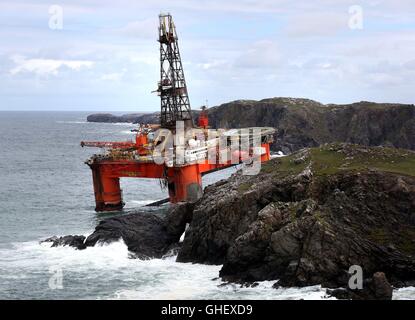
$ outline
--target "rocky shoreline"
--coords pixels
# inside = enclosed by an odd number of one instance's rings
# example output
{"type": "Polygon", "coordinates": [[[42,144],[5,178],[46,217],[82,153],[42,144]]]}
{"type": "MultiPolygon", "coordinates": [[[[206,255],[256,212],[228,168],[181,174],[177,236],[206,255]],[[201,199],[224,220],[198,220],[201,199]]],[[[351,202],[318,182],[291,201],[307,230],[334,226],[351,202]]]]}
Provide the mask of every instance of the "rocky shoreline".
{"type": "Polygon", "coordinates": [[[277,285],[287,287],[296,286],[300,287],[319,284],[327,288],[329,294],[344,299],[391,299],[393,287],[411,286],[415,284],[415,151],[378,147],[372,148],[347,144],[329,144],[317,148],[305,149],[286,157],[274,159],[263,165],[260,174],[256,176],[245,176],[238,172],[230,178],[207,187],[202,198],[197,203],[173,205],[165,215],[139,212],[103,220],[89,237],[71,236],[47,239],[53,246],[69,245],[79,249],[85,249],[98,243],[108,243],[122,238],[134,256],[141,259],[162,257],[167,254],[177,254],[177,261],[222,265],[219,276],[226,281],[242,283],[253,283],[266,280],[278,280],[277,285]],[[350,266],[362,267],[364,290],[352,290],[348,287],[350,266]],[[185,230],[189,224],[182,244],[178,241],[185,230]]]}

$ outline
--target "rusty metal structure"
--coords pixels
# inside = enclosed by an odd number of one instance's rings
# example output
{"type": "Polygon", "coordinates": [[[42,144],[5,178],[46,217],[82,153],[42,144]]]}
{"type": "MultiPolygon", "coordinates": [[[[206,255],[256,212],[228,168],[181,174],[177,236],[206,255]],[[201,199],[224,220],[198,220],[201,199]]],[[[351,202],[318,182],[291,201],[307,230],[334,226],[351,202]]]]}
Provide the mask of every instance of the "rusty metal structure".
{"type": "Polygon", "coordinates": [[[81,147],[92,147],[104,149],[104,153],[94,155],[85,162],[91,168],[95,198],[96,211],[120,211],[124,206],[120,184],[120,178],[151,178],[160,179],[167,188],[170,202],[195,201],[202,196],[202,175],[255,159],[262,162],[270,160],[270,144],[273,138],[274,128],[268,128],[221,130],[212,132],[209,128],[207,110],[203,108],[196,128],[193,123],[189,100],[178,44],[178,39],[175,26],[170,14],[159,16],[160,22],[159,29],[160,55],[160,80],[157,91],[161,99],[161,112],[160,125],[140,125],[136,131],[135,140],[118,142],[82,141],[81,147]],[[245,147],[236,146],[232,142],[245,140],[245,147]],[[259,146],[254,143],[259,141],[259,146]]]}
{"type": "Polygon", "coordinates": [[[185,121],[185,127],[193,127],[192,117],[186,83],[179,50],[178,39],[174,22],[170,14],[163,14],[159,16],[159,30],[160,56],[160,81],[158,84],[158,92],[161,98],[161,109],[160,122],[162,127],[174,130],[177,121],[185,121]]]}

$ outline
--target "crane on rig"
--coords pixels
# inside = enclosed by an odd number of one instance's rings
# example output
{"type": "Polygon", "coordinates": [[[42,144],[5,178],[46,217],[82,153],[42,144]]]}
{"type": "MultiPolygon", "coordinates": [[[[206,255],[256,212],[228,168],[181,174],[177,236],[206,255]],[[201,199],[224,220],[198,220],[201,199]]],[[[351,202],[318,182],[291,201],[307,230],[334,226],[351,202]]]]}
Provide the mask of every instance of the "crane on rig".
{"type": "Polygon", "coordinates": [[[96,141],[82,141],[80,146],[102,148],[106,151],[102,154],[96,154],[86,161],[92,172],[96,211],[117,211],[122,209],[124,205],[120,183],[120,178],[151,178],[160,179],[167,188],[170,202],[197,201],[202,195],[202,175],[255,159],[261,162],[270,160],[270,145],[273,141],[274,128],[252,128],[227,130],[223,129],[215,130],[209,129],[207,110],[203,108],[198,120],[198,126],[194,125],[179,48],[176,27],[170,14],[160,14],[158,41],[160,45],[160,80],[156,91],[161,101],[160,125],[140,125],[136,131],[135,141],[108,142],[96,141]],[[245,141],[244,148],[234,142],[245,141]],[[254,141],[258,142],[256,147],[254,141]]]}

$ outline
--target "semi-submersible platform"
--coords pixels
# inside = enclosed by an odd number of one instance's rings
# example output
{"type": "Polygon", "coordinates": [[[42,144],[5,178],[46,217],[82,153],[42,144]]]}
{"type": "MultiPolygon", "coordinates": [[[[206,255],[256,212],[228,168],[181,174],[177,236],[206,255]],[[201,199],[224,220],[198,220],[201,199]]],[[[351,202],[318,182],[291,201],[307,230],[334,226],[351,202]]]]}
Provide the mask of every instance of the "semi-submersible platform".
{"type": "Polygon", "coordinates": [[[156,91],[161,99],[160,124],[140,124],[136,130],[135,141],[111,142],[83,141],[80,146],[103,148],[105,153],[93,155],[87,162],[92,171],[96,208],[96,212],[121,210],[124,205],[120,183],[120,178],[158,178],[168,189],[170,202],[195,201],[202,196],[202,175],[242,163],[248,166],[270,160],[270,145],[273,141],[274,128],[250,128],[226,130],[227,129],[212,130],[209,126],[207,110],[203,106],[198,118],[197,125],[193,121],[185,78],[179,50],[176,30],[171,14],[160,14],[159,18],[160,68],[160,80],[156,91]]]}

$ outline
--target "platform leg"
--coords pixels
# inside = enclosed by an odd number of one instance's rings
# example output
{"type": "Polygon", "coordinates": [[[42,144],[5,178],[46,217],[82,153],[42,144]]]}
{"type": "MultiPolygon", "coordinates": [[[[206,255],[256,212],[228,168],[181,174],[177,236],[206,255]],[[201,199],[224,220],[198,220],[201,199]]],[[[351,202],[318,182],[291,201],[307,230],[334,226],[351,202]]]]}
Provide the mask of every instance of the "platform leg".
{"type": "Polygon", "coordinates": [[[107,177],[103,174],[101,172],[98,166],[94,167],[91,167],[92,171],[95,197],[96,205],[95,211],[99,212],[106,211],[118,211],[122,209],[124,205],[122,198],[122,192],[120,186],[120,178],[107,177]]]}
{"type": "Polygon", "coordinates": [[[270,160],[271,159],[270,150],[270,145],[269,143],[265,143],[261,145],[265,150],[265,155],[264,153],[261,157],[261,162],[265,162],[270,160]]]}
{"type": "Polygon", "coordinates": [[[170,202],[175,203],[184,201],[189,202],[194,202],[198,200],[203,194],[202,183],[202,178],[197,164],[182,167],[174,168],[170,168],[168,174],[168,186],[169,192],[170,202]]]}

